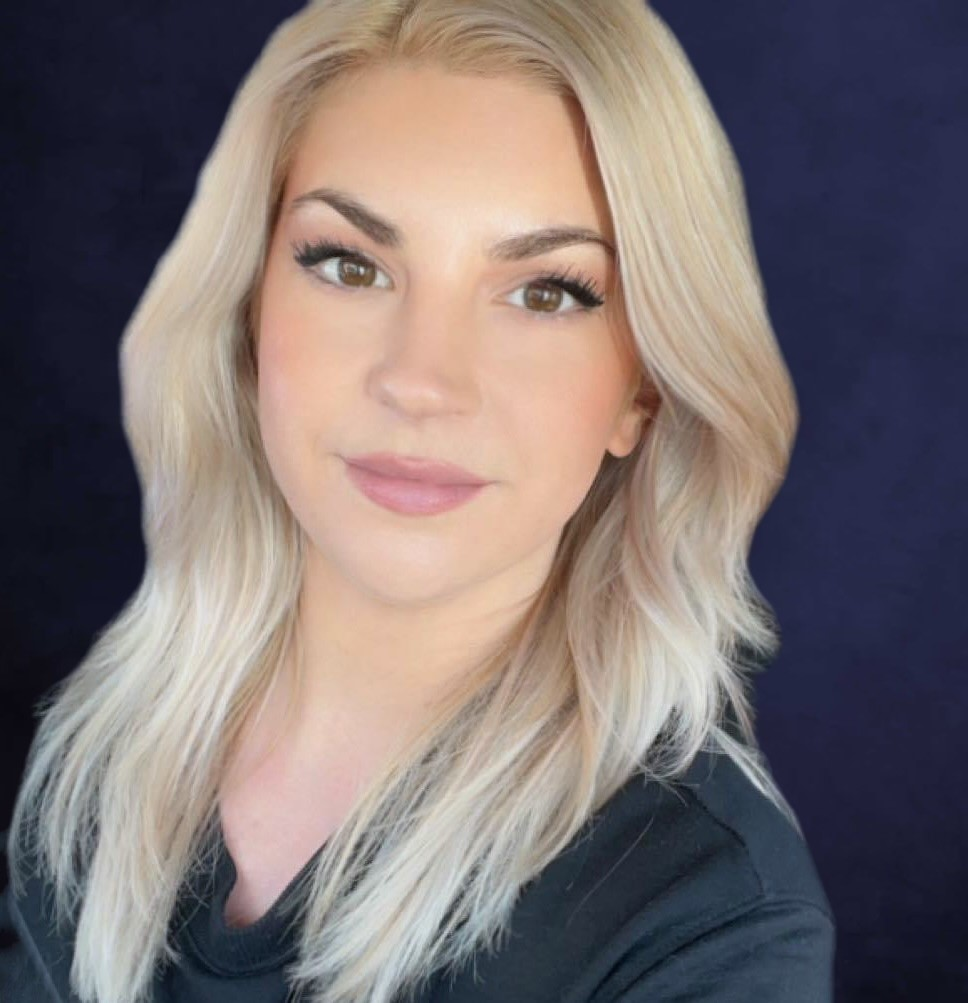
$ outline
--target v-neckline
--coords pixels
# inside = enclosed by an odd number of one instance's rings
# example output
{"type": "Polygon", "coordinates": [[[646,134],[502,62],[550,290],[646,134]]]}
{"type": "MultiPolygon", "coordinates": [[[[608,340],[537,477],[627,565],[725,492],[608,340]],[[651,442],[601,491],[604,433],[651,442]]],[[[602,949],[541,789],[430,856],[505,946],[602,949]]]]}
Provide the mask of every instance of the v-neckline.
{"type": "Polygon", "coordinates": [[[212,870],[189,884],[183,895],[179,931],[200,961],[213,971],[228,975],[252,974],[275,968],[293,957],[298,946],[293,923],[301,884],[316,863],[325,845],[318,848],[262,915],[253,922],[240,927],[230,926],[225,919],[225,904],[238,876],[237,868],[228,848],[219,822],[215,830],[214,863],[212,870]]]}

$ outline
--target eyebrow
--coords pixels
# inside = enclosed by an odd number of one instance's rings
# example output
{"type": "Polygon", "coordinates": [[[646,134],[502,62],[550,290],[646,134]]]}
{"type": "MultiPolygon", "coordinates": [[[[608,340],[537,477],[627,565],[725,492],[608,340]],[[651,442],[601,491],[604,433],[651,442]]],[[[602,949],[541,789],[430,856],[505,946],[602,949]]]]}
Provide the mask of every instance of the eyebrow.
{"type": "MultiPolygon", "coordinates": [[[[502,239],[487,249],[487,257],[499,261],[517,261],[543,254],[560,247],[590,242],[603,246],[614,258],[616,251],[612,244],[596,231],[587,227],[563,225],[546,227],[510,236],[502,239]]],[[[293,199],[289,207],[290,213],[308,204],[323,203],[333,208],[377,244],[395,249],[404,246],[405,240],[399,227],[367,207],[356,197],[350,193],[329,187],[321,187],[305,193],[293,199]]]]}

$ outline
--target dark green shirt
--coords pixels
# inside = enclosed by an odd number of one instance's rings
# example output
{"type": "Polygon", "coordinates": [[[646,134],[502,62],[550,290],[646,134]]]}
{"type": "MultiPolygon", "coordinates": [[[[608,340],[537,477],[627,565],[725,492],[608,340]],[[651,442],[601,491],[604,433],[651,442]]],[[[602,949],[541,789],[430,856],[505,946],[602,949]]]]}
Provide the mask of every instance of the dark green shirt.
{"type": "MultiPolygon", "coordinates": [[[[636,776],[618,791],[559,856],[523,890],[512,915],[511,936],[496,955],[482,953],[455,975],[439,971],[413,1003],[778,1003],[827,1003],[831,1000],[835,934],[833,914],[807,846],[778,810],[758,792],[727,757],[702,752],[676,784],[658,785],[636,776]]],[[[158,975],[154,1003],[283,1003],[287,996],[284,965],[295,956],[295,942],[281,911],[313,857],[261,919],[246,928],[227,928],[222,913],[236,873],[220,837],[218,862],[201,903],[183,895],[172,919],[172,933],[184,961],[158,975]]],[[[0,1002],[5,1003],[78,1003],[68,986],[71,940],[54,935],[43,908],[43,891],[34,880],[23,898],[14,901],[9,888],[0,905],[0,928],[8,946],[0,951],[0,1002]]]]}

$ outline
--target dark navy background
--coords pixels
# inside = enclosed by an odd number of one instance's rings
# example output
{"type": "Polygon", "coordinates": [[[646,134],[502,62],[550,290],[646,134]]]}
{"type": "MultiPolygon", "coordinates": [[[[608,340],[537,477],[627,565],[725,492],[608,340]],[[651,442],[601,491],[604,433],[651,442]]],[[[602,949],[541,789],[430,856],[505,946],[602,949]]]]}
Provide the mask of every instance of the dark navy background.
{"type": "MultiPolygon", "coordinates": [[[[781,786],[798,811],[838,920],[837,998],[846,1002],[968,999],[968,815],[964,769],[968,756],[966,465],[965,203],[968,9],[960,0],[818,0],[802,4],[656,1],[693,62],[740,157],[773,326],[797,385],[802,419],[789,477],[755,537],[753,576],[781,619],[784,649],[758,683],[758,732],[781,786]]],[[[234,92],[275,26],[302,6],[294,0],[178,0],[141,6],[118,0],[80,5],[36,0],[0,7],[0,243],[2,342],[2,625],[0,830],[6,825],[33,727],[32,703],[75,666],[137,585],[143,566],[139,492],[120,422],[117,348],[121,331],[181,220],[234,92]]]]}

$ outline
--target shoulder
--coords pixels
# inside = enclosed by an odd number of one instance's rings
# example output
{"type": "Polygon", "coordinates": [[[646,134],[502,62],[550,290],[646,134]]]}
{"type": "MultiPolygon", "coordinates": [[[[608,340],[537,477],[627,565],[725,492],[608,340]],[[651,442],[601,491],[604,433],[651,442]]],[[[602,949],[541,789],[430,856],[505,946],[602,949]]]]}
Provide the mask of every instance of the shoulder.
{"type": "Polygon", "coordinates": [[[462,985],[459,993],[442,999],[479,1000],[519,998],[577,1003],[605,1000],[627,1003],[655,999],[682,1001],[827,1001],[831,998],[834,923],[831,909],[805,840],[781,810],[760,792],[728,756],[702,752],[675,782],[657,783],[636,775],[611,797],[568,848],[524,890],[513,915],[510,941],[498,956],[476,966],[481,986],[462,985]]]}
{"type": "Polygon", "coordinates": [[[782,907],[803,910],[833,924],[832,911],[805,839],[775,803],[761,793],[730,757],[703,751],[675,782],[659,784],[634,776],[599,812],[591,826],[587,849],[575,848],[585,858],[579,872],[595,875],[587,905],[596,897],[636,919],[659,955],[737,916],[782,907]]]}
{"type": "MultiPolygon", "coordinates": [[[[642,799],[644,811],[653,811],[672,831],[690,835],[694,841],[692,850],[671,851],[671,865],[696,874],[709,898],[710,908],[733,908],[741,901],[797,900],[834,920],[830,905],[805,839],[775,803],[760,792],[735,762],[727,755],[702,752],[678,780],[642,799]]],[[[635,790],[629,792],[635,814],[635,790]]]]}
{"type": "Polygon", "coordinates": [[[824,1001],[831,998],[835,924],[831,907],[805,839],[778,806],[761,792],[729,756],[703,751],[674,783],[656,784],[634,777],[604,808],[591,835],[600,842],[587,853],[598,884],[588,889],[589,905],[595,898],[615,918],[601,944],[600,975],[610,998],[684,1000],[824,1001]]]}
{"type": "Polygon", "coordinates": [[[726,755],[702,752],[684,775],[669,785],[646,785],[640,780],[627,785],[606,809],[617,814],[603,826],[608,834],[614,821],[614,845],[602,855],[601,864],[638,830],[643,836],[629,853],[628,881],[646,895],[639,908],[629,913],[628,931],[615,929],[616,938],[609,946],[619,959],[603,977],[608,997],[627,1003],[650,999],[693,1001],[782,1001],[792,1003],[825,1003],[832,998],[836,926],[831,906],[805,839],[779,807],[757,789],[735,762],[726,755]]]}
{"type": "Polygon", "coordinates": [[[0,883],[0,1000],[21,1003],[65,1003],[76,999],[66,982],[70,959],[69,946],[52,929],[42,903],[44,889],[35,874],[28,878],[24,897],[16,899],[9,881],[7,854],[8,831],[0,832],[0,853],[2,857],[2,873],[0,883]]]}
{"type": "Polygon", "coordinates": [[[712,922],[749,907],[776,901],[798,901],[833,920],[832,911],[806,841],[778,806],[759,791],[730,757],[726,755],[700,752],[687,771],[671,783],[657,783],[635,775],[606,803],[568,853],[576,881],[592,879],[588,897],[629,903],[629,908],[654,917],[661,908],[667,920],[680,913],[691,925],[712,922]]]}

